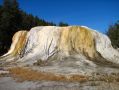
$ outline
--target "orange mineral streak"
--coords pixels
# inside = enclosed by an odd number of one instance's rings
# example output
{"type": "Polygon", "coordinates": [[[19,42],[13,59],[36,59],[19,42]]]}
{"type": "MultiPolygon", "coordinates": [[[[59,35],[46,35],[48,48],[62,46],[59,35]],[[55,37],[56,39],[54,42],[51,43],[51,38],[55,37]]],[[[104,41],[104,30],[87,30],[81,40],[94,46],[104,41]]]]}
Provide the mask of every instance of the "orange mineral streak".
{"type": "Polygon", "coordinates": [[[13,48],[13,51],[10,53],[14,56],[17,55],[18,53],[19,55],[24,46],[26,42],[27,31],[19,31],[15,33],[12,39],[12,44],[14,44],[11,49],[13,48]]]}
{"type": "Polygon", "coordinates": [[[91,58],[94,58],[96,55],[95,45],[94,42],[94,38],[91,32],[92,31],[90,31],[87,29],[82,27],[74,26],[72,27],[63,27],[61,31],[61,35],[59,43],[59,51],[60,49],[63,53],[64,51],[66,55],[69,55],[75,53],[83,53],[87,56],[91,58]]]}

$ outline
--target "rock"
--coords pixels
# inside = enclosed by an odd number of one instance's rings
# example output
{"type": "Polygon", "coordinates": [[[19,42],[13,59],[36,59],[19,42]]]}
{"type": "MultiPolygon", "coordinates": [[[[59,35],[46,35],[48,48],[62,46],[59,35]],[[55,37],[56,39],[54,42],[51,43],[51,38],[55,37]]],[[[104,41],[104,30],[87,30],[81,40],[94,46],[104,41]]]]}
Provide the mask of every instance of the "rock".
{"type": "Polygon", "coordinates": [[[11,45],[10,50],[2,57],[9,57],[5,60],[8,61],[23,62],[27,64],[32,64],[36,62],[38,61],[36,60],[41,60],[46,61],[50,59],[50,58],[54,59],[58,58],[60,59],[74,55],[78,55],[79,57],[83,57],[82,56],[88,59],[89,60],[95,61],[99,58],[102,58],[108,62],[119,64],[119,52],[115,49],[112,47],[111,42],[107,36],[103,34],[84,26],[70,26],[66,27],[48,26],[39,26],[31,29],[29,32],[25,31],[20,31],[16,33],[15,34],[13,37],[13,41],[11,45]]]}

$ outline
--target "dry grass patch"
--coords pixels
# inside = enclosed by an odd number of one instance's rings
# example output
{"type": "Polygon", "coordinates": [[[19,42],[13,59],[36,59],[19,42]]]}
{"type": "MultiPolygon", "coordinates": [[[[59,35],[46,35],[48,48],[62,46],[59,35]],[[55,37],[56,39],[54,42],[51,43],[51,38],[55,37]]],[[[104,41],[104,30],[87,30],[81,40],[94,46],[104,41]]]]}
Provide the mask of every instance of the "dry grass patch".
{"type": "Polygon", "coordinates": [[[17,67],[15,68],[13,68],[9,69],[10,73],[13,77],[19,79],[17,80],[22,80],[22,81],[26,80],[35,81],[41,80],[56,81],[62,81],[77,82],[83,82],[88,80],[88,77],[87,77],[80,75],[69,75],[71,76],[63,75],[57,75],[53,73],[51,73],[41,72],[29,69],[25,68],[17,67]]]}
{"type": "Polygon", "coordinates": [[[90,77],[89,81],[101,81],[110,82],[108,83],[113,82],[119,82],[119,73],[115,73],[105,74],[101,74],[97,73],[97,75],[95,74],[96,75],[92,75],[92,77],[90,77]]]}

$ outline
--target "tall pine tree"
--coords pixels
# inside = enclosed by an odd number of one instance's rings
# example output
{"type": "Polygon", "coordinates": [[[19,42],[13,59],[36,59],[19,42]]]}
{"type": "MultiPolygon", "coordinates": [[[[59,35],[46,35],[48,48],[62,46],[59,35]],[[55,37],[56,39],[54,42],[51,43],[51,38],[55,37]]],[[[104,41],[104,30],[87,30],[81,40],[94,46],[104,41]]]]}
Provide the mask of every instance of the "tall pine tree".
{"type": "Polygon", "coordinates": [[[118,20],[115,24],[110,26],[108,30],[107,34],[109,37],[111,41],[114,48],[119,48],[119,22],[118,20]]]}
{"type": "Polygon", "coordinates": [[[1,9],[2,10],[0,22],[0,30],[1,34],[2,34],[0,38],[2,38],[0,40],[2,45],[0,46],[4,46],[2,48],[6,51],[9,47],[11,43],[12,37],[15,32],[18,31],[19,27],[20,29],[21,20],[20,22],[21,18],[21,14],[19,13],[18,2],[17,4],[16,0],[4,0],[3,5],[1,9]]]}
{"type": "Polygon", "coordinates": [[[59,26],[63,27],[64,26],[69,26],[67,23],[61,22],[60,21],[59,26]]]}

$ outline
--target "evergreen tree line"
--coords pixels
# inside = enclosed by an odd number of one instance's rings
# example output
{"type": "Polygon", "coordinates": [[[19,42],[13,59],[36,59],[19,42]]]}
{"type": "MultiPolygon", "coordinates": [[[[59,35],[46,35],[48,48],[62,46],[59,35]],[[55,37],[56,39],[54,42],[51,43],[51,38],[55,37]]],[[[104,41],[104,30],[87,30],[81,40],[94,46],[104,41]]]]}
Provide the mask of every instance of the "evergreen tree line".
{"type": "MultiPolygon", "coordinates": [[[[17,0],[3,0],[3,4],[0,7],[0,54],[2,54],[6,52],[7,52],[10,47],[9,47],[12,41],[12,36],[13,38],[14,33],[20,30],[29,30],[33,27],[38,26],[55,26],[57,25],[52,22],[48,22],[44,20],[37,17],[38,16],[33,16],[32,14],[28,14],[19,8],[19,4],[18,4],[17,0]]],[[[59,26],[68,26],[68,24],[61,22],[60,21],[59,26]]]]}

